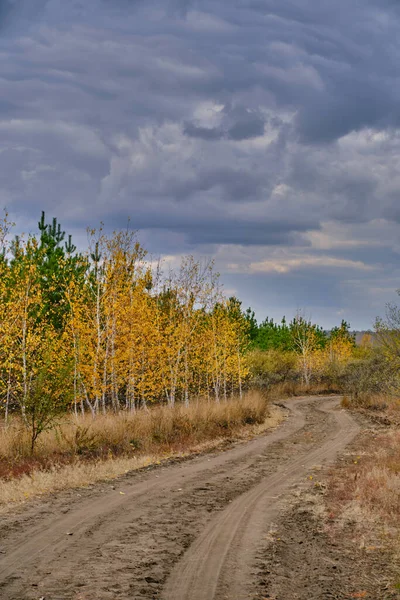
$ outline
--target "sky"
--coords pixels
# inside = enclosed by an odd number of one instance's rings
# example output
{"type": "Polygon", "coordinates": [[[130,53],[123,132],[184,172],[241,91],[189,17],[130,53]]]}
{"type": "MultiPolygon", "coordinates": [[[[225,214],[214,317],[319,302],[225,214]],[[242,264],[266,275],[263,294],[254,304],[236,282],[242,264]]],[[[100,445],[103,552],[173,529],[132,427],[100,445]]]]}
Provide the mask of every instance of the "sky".
{"type": "Polygon", "coordinates": [[[103,222],[108,230],[126,227],[128,218],[152,256],[163,256],[169,264],[177,264],[183,254],[214,258],[227,294],[237,295],[259,318],[292,316],[300,309],[328,329],[345,318],[354,329],[372,328],[375,317],[384,313],[386,302],[396,302],[400,279],[400,2],[391,0],[140,0],[0,0],[0,208],[6,207],[20,230],[33,231],[42,210],[58,219],[80,241],[86,228],[103,222]]]}

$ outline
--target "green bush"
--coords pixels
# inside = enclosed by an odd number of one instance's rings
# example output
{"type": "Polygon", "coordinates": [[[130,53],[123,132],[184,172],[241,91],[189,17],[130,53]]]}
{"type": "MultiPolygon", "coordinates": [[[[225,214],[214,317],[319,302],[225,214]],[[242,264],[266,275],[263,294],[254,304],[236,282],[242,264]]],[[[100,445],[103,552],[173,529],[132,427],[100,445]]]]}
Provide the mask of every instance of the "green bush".
{"type": "Polygon", "coordinates": [[[296,353],[291,351],[273,350],[264,351],[260,350],[252,350],[248,356],[248,362],[252,384],[261,388],[268,388],[275,384],[290,381],[296,381],[300,378],[297,369],[297,357],[296,353]]]}
{"type": "Polygon", "coordinates": [[[353,400],[362,402],[367,399],[377,395],[389,395],[398,393],[400,386],[400,377],[397,365],[387,359],[381,351],[375,350],[369,357],[349,363],[344,372],[342,378],[343,389],[353,400]]]}

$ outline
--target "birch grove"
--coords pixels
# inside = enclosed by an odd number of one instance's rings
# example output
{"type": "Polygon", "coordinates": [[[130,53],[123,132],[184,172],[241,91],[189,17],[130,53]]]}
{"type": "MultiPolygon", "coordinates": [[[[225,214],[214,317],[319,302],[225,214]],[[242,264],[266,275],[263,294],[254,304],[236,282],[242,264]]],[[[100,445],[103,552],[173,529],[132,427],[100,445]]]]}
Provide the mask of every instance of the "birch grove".
{"type": "Polygon", "coordinates": [[[33,441],[57,414],[71,410],[77,415],[88,412],[93,416],[108,411],[135,411],[156,402],[189,404],[193,398],[203,397],[219,402],[240,391],[248,373],[245,358],[248,323],[236,299],[225,299],[212,263],[185,256],[176,269],[163,272],[162,265],[149,260],[135,233],[128,230],[106,235],[103,230],[88,230],[88,250],[79,252],[55,220],[47,224],[44,213],[39,223],[39,234],[6,242],[10,225],[6,218],[1,226],[0,239],[3,250],[0,256],[0,390],[4,420],[9,419],[12,413],[18,413],[30,426],[33,441]]]}

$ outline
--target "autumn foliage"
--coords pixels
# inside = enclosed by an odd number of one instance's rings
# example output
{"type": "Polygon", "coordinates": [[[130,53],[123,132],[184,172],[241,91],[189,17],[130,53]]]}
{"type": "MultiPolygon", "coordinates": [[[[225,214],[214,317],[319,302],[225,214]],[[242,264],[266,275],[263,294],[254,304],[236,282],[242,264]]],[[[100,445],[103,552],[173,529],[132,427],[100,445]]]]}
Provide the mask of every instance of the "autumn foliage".
{"type": "Polygon", "coordinates": [[[188,405],[192,397],[204,397],[217,402],[241,390],[247,371],[244,355],[247,343],[247,323],[236,299],[225,300],[212,265],[184,256],[178,269],[165,271],[162,264],[149,261],[134,232],[127,230],[108,235],[101,230],[88,230],[88,251],[80,253],[55,221],[46,224],[44,213],[39,223],[39,234],[6,242],[9,225],[6,218],[2,224],[0,268],[0,389],[5,420],[17,412],[30,430],[33,447],[38,436],[53,423],[56,417],[68,410],[95,415],[111,410],[117,413],[123,409],[132,412],[151,403],[165,403],[172,406],[179,400],[188,405]]]}

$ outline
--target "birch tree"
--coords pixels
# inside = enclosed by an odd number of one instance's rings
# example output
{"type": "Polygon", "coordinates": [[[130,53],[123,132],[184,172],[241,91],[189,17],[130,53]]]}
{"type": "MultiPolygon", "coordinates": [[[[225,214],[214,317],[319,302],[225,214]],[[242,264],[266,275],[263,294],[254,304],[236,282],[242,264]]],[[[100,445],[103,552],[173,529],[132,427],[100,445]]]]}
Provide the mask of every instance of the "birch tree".
{"type": "Polygon", "coordinates": [[[313,374],[315,354],[324,344],[325,340],[322,330],[310,320],[306,318],[299,312],[294,319],[290,326],[292,337],[293,349],[299,354],[302,378],[303,382],[307,385],[309,385],[313,374]]]}

